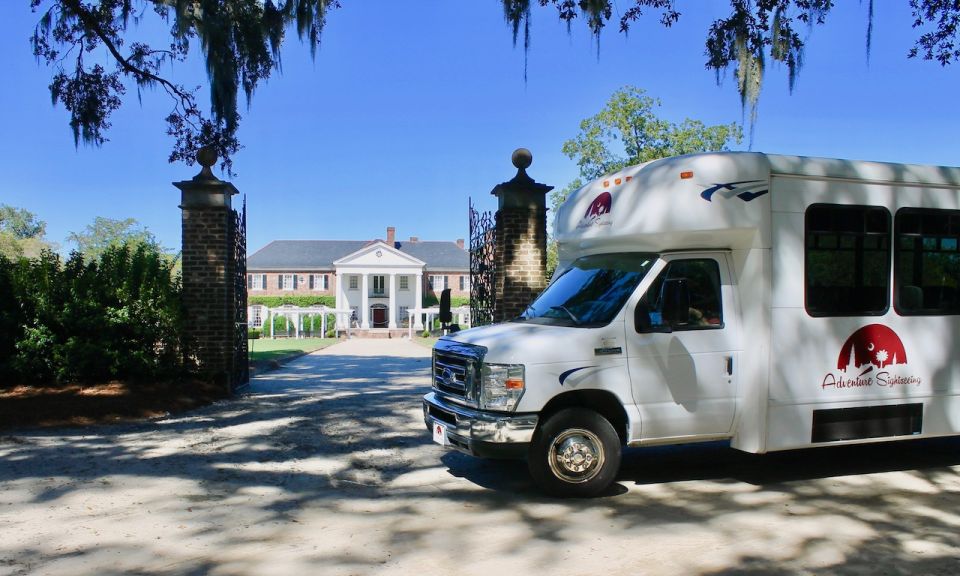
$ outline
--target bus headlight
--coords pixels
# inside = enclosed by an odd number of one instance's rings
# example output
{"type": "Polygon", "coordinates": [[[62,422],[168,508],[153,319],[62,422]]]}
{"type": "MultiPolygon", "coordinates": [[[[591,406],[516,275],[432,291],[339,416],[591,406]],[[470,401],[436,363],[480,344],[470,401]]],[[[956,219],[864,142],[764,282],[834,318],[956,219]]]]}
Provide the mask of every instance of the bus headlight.
{"type": "Polygon", "coordinates": [[[525,389],[524,364],[488,364],[484,363],[481,370],[481,384],[480,409],[500,411],[514,411],[525,389]]]}

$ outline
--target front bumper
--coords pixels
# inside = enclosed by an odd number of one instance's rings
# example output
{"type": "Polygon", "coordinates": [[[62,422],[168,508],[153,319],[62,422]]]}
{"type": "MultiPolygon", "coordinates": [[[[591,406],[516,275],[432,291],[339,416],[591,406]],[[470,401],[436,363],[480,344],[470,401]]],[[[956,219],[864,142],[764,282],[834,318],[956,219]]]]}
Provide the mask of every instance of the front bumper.
{"type": "Polygon", "coordinates": [[[474,456],[492,458],[525,458],[538,422],[538,414],[509,414],[484,412],[445,401],[442,397],[434,392],[424,395],[423,402],[424,421],[428,430],[432,431],[437,423],[442,424],[446,429],[446,445],[474,456]]]}

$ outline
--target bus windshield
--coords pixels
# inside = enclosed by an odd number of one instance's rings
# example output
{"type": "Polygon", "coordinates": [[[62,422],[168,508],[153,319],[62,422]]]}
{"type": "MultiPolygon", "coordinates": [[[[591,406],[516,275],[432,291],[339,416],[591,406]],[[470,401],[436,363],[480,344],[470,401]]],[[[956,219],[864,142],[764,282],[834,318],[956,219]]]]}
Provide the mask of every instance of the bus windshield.
{"type": "Polygon", "coordinates": [[[608,324],[620,310],[658,258],[657,254],[637,253],[615,253],[586,256],[575,261],[570,268],[549,285],[527,309],[513,321],[579,327],[598,327],[608,324]]]}

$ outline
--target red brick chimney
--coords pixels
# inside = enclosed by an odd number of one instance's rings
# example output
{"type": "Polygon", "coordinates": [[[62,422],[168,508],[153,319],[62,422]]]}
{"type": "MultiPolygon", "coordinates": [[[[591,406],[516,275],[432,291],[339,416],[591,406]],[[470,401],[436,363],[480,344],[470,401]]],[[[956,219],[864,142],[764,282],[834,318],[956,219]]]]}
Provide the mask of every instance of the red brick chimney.
{"type": "Polygon", "coordinates": [[[386,232],[386,244],[392,247],[395,245],[395,234],[396,230],[395,227],[387,227],[386,232]]]}
{"type": "Polygon", "coordinates": [[[456,242],[457,245],[461,250],[464,249],[464,239],[457,239],[456,242]]]}

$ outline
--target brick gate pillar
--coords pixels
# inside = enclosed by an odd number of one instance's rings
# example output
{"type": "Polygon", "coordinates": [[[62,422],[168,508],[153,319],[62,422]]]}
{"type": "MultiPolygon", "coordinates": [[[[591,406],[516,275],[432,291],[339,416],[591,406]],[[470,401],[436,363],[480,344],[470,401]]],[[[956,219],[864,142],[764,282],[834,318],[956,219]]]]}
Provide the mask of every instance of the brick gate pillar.
{"type": "Polygon", "coordinates": [[[532,155],[527,149],[519,148],[512,154],[512,163],[519,170],[512,180],[497,185],[491,193],[498,197],[499,204],[495,222],[494,289],[494,301],[493,322],[506,321],[519,315],[546,286],[546,254],[547,242],[546,219],[546,195],[553,187],[535,182],[525,171],[532,164],[532,155]]]}
{"type": "Polygon", "coordinates": [[[185,331],[193,358],[194,367],[201,376],[221,384],[231,391],[234,362],[236,294],[234,275],[236,270],[233,241],[231,197],[239,191],[230,183],[219,180],[210,170],[217,160],[216,153],[204,147],[196,156],[203,169],[192,179],[173,183],[181,192],[182,226],[182,273],[185,331]]]}

